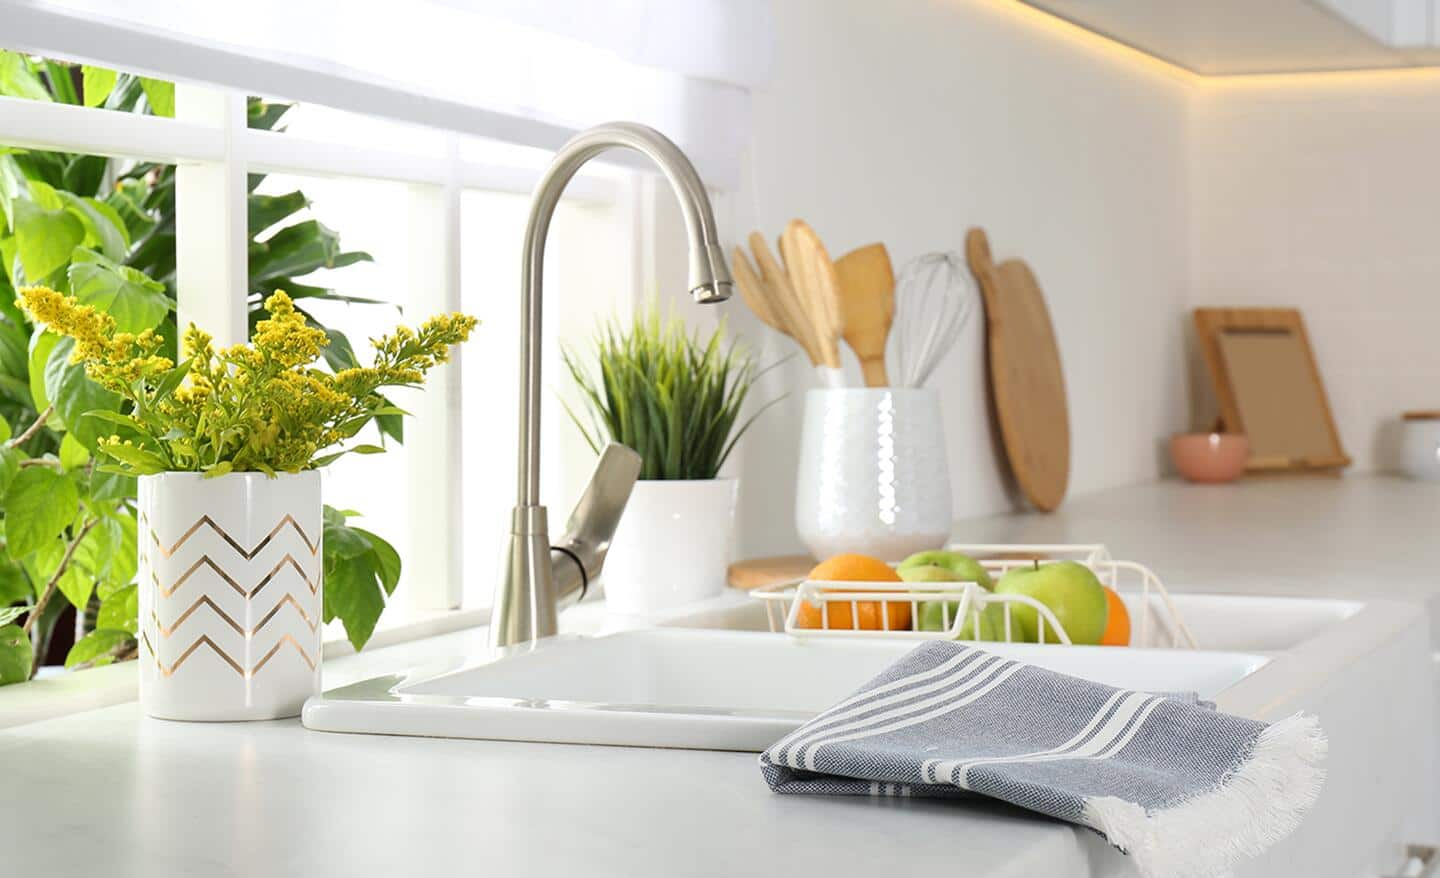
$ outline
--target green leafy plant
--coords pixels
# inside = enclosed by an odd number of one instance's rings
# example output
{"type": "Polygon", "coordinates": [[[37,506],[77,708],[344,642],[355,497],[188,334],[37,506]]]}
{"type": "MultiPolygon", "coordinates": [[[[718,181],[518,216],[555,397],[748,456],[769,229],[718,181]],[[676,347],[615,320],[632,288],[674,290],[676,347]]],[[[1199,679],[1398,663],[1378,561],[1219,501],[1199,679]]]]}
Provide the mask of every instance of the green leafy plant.
{"type": "MultiPolygon", "coordinates": [[[[33,325],[15,302],[16,287],[43,283],[111,316],[118,331],[139,334],[149,329],[165,341],[157,355],[175,359],[175,168],[169,165],[63,152],[18,149],[0,144],[0,515],[0,685],[32,677],[66,607],[75,606],[77,642],[67,657],[66,666],[104,663],[133,656],[135,644],[135,483],[132,477],[109,470],[97,443],[118,429],[103,416],[87,417],[88,412],[130,413],[126,399],[90,380],[81,364],[72,362],[74,341],[33,325]]],[[[360,365],[346,336],[317,324],[304,309],[312,301],[372,302],[301,281],[313,272],[371,260],[369,254],[344,250],[335,231],[301,215],[311,204],[302,191],[260,194],[263,174],[248,178],[249,286],[252,325],[262,318],[262,296],[284,287],[312,327],[325,331],[324,359],[334,372],[360,365]]],[[[167,82],[0,50],[0,96],[141,114],[174,115],[174,86],[167,82]]],[[[349,634],[373,630],[374,620],[352,607],[370,606],[367,595],[352,600],[342,593],[360,576],[342,576],[332,595],[349,634]]],[[[290,105],[248,99],[248,127],[279,131],[290,105]]],[[[382,438],[403,439],[401,415],[381,402],[373,418],[382,438]]]]}
{"type": "Polygon", "coordinates": [[[723,327],[705,340],[687,332],[681,319],[663,316],[654,304],[639,313],[628,328],[611,319],[600,327],[595,338],[595,371],[587,370],[576,353],[568,347],[563,354],[566,367],[583,394],[590,417],[588,425],[573,410],[568,413],[596,453],[606,439],[629,446],[643,457],[641,479],[660,480],[714,479],[738,441],[768,405],[740,423],[742,405],[759,374],[751,356],[733,343],[726,345],[723,327]]]}

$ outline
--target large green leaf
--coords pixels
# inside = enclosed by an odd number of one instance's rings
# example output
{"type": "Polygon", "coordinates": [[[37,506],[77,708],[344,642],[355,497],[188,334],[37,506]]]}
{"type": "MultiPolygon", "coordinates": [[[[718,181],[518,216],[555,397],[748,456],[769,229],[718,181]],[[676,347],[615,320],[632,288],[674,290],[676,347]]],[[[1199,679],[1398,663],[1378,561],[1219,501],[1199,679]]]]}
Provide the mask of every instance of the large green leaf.
{"type": "Polygon", "coordinates": [[[156,220],[144,206],[144,201],[150,187],[142,180],[125,179],[118,182],[111,192],[106,195],[105,203],[115,210],[125,224],[129,236],[133,242],[150,231],[157,225],[156,220]]]}
{"type": "Polygon", "coordinates": [[[50,355],[63,337],[48,331],[44,331],[35,334],[30,341],[28,360],[29,375],[28,380],[34,406],[37,411],[44,410],[51,402],[45,386],[45,374],[50,355]]]}
{"type": "Polygon", "coordinates": [[[55,101],[77,106],[80,101],[73,82],[71,66],[63,62],[58,62],[49,59],[45,59],[39,63],[47,80],[49,89],[55,101]]]}
{"type": "Polygon", "coordinates": [[[84,246],[98,246],[103,254],[111,260],[123,260],[128,252],[130,245],[129,235],[122,219],[113,207],[95,199],[79,197],[69,192],[62,191],[57,193],[71,212],[81,220],[87,234],[83,242],[84,246]]]}
{"type": "Polygon", "coordinates": [[[73,433],[67,432],[61,439],[58,456],[62,469],[67,472],[75,471],[83,468],[89,463],[91,456],[89,452],[75,437],[73,433]]]}
{"type": "MultiPolygon", "coordinates": [[[[103,559],[103,549],[94,548],[98,542],[104,540],[93,527],[77,546],[74,554],[57,582],[57,588],[75,608],[85,608],[88,604],[96,583],[97,575],[91,564],[103,559]]],[[[63,561],[69,545],[62,539],[50,543],[37,554],[34,565],[42,578],[53,577],[63,561]]]]}
{"type": "Polygon", "coordinates": [[[0,447],[0,496],[4,495],[20,470],[20,463],[24,456],[19,449],[11,447],[8,444],[0,447]]]}
{"type": "MultiPolygon", "coordinates": [[[[76,547],[73,562],[86,572],[92,581],[106,581],[114,588],[129,584],[133,577],[133,571],[126,577],[123,572],[112,569],[125,536],[118,519],[102,515],[76,547]]],[[[89,592],[87,587],[82,597],[88,600],[89,592]]]]}
{"type": "Polygon", "coordinates": [[[29,679],[33,658],[33,652],[29,638],[19,626],[11,624],[0,628],[0,685],[23,682],[29,679]]]}
{"type": "Polygon", "coordinates": [[[72,647],[65,660],[65,668],[71,668],[86,663],[98,666],[110,663],[113,659],[112,653],[134,639],[129,631],[100,628],[88,634],[72,647]]]}
{"type": "Polygon", "coordinates": [[[15,603],[32,601],[35,597],[30,581],[23,568],[20,564],[7,558],[0,561],[0,607],[15,603]]]}
{"type": "Polygon", "coordinates": [[[387,594],[392,594],[398,584],[401,572],[401,558],[392,545],[372,532],[358,528],[350,529],[364,537],[370,543],[377,577],[387,594]]]}
{"type": "Polygon", "coordinates": [[[18,262],[18,240],[12,235],[0,239],[0,270],[3,270],[4,279],[13,285],[19,282],[15,275],[19,269],[18,262]]]}
{"type": "Polygon", "coordinates": [[[250,237],[254,237],[294,214],[308,207],[310,203],[302,191],[295,191],[282,195],[265,195],[254,193],[250,194],[247,200],[248,228],[250,237]]]}
{"type": "MultiPolygon", "coordinates": [[[[14,202],[14,222],[19,259],[28,280],[39,283],[68,262],[74,249],[84,241],[86,233],[84,225],[79,218],[62,207],[55,209],[45,209],[34,201],[21,200],[14,202]]],[[[32,193],[40,182],[32,180],[31,187],[32,193]]]]}
{"type": "MultiPolygon", "coordinates": [[[[118,530],[118,534],[105,579],[98,585],[98,592],[102,600],[108,600],[113,589],[133,583],[138,571],[138,540],[137,536],[138,524],[134,513],[122,508],[112,519],[118,530]]],[[[133,487],[129,496],[134,496],[133,487]]]]}
{"type": "Polygon", "coordinates": [[[96,448],[97,440],[113,433],[94,418],[86,418],[86,414],[95,411],[120,411],[122,398],[91,380],[86,374],[84,365],[69,362],[74,345],[73,339],[63,337],[51,352],[45,368],[45,390],[63,426],[87,449],[93,452],[96,448]]]}
{"type": "Polygon", "coordinates": [[[27,331],[12,321],[9,315],[0,315],[0,374],[4,374],[20,379],[28,379],[28,357],[29,335],[27,331]]]}
{"type": "Polygon", "coordinates": [[[174,304],[166,293],[164,285],[128,266],[121,265],[91,251],[76,249],[68,273],[72,294],[83,304],[89,305],[112,316],[119,331],[135,333],[158,327],[174,304]]]}
{"type": "Polygon", "coordinates": [[[279,230],[264,242],[252,242],[249,249],[250,288],[268,289],[268,285],[281,278],[304,275],[322,268],[336,268],[362,261],[374,261],[368,254],[360,252],[342,253],[337,233],[315,220],[308,220],[279,230]]]}
{"type": "MultiPolygon", "coordinates": [[[[42,151],[28,151],[11,155],[13,159],[25,178],[31,183],[39,181],[50,187],[63,187],[63,180],[68,154],[42,151]]],[[[41,206],[51,209],[61,206],[58,204],[46,204],[41,201],[41,206]]]]}
{"type": "Polygon", "coordinates": [[[97,501],[106,501],[119,500],[135,497],[137,493],[137,486],[136,479],[132,476],[116,473],[96,470],[91,473],[90,490],[91,499],[97,501]]]}
{"type": "Polygon", "coordinates": [[[27,59],[20,53],[0,49],[0,95],[49,102],[53,100],[40,78],[31,69],[27,59]]]}
{"type": "Polygon", "coordinates": [[[140,77],[140,83],[151,110],[156,116],[171,117],[175,116],[175,102],[174,83],[162,80],[140,77]]]}
{"type": "Polygon", "coordinates": [[[371,552],[370,542],[356,530],[345,526],[333,526],[327,525],[324,529],[324,543],[327,559],[337,560],[348,560],[366,555],[371,552]]]}
{"type": "Polygon", "coordinates": [[[15,200],[20,197],[20,193],[25,189],[23,172],[14,158],[7,154],[0,154],[0,213],[3,213],[4,223],[3,229],[13,228],[13,212],[12,205],[15,200]]]}
{"type": "Polygon", "coordinates": [[[12,481],[5,495],[7,553],[12,558],[22,558],[54,541],[77,515],[79,498],[74,483],[62,475],[47,467],[29,467],[21,470],[12,481]]]}
{"type": "Polygon", "coordinates": [[[96,625],[97,629],[123,630],[134,636],[138,630],[138,587],[132,584],[119,589],[103,601],[97,614],[96,625]]]}
{"type": "Polygon", "coordinates": [[[62,174],[62,190],[79,197],[92,197],[98,195],[105,183],[106,175],[111,159],[98,155],[74,155],[67,158],[62,174]]]}
{"type": "Polygon", "coordinates": [[[84,65],[82,69],[82,81],[83,101],[85,106],[93,108],[102,106],[115,87],[118,77],[117,72],[110,69],[88,65],[84,65]]]}
{"type": "Polygon", "coordinates": [[[362,556],[342,560],[326,570],[323,591],[324,617],[327,622],[336,618],[340,619],[346,631],[347,637],[356,650],[360,650],[372,635],[376,624],[385,607],[384,599],[373,569],[362,556]]]}

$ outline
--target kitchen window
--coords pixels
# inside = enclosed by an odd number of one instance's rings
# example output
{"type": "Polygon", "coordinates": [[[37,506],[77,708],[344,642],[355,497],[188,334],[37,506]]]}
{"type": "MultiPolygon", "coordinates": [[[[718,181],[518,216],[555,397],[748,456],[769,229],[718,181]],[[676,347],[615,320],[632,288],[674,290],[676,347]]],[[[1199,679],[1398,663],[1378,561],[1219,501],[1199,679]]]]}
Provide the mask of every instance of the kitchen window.
{"type": "MultiPolygon", "coordinates": [[[[316,221],[338,232],[344,249],[374,257],[302,278],[378,304],[313,303],[314,317],[349,336],[358,350],[382,328],[451,310],[471,312],[483,323],[452,365],[432,376],[425,391],[393,400],[415,415],[405,425],[405,442],[386,455],[341,461],[325,475],[327,504],[363,512],[361,524],[389,539],[401,552],[405,572],[380,628],[462,611],[464,621],[483,621],[500,562],[514,482],[519,253],[530,191],[554,148],[580,127],[615,116],[655,123],[691,151],[708,180],[726,189],[738,183],[738,144],[745,136],[746,79],[714,70],[690,70],[626,49],[623,34],[593,46],[568,29],[566,15],[495,14],[479,29],[463,10],[420,2],[401,21],[377,8],[337,23],[314,4],[268,4],[212,10],[138,1],[120,10],[87,0],[17,4],[0,1],[7,22],[0,50],[138,72],[160,82],[178,81],[163,114],[130,113],[21,97],[0,97],[0,147],[85,153],[176,166],[176,288],[178,324],[198,323],[224,345],[248,338],[246,175],[262,172],[261,194],[306,193],[309,205],[259,237],[261,242],[291,224],[316,221]],[[282,133],[246,124],[246,96],[269,93],[293,105],[282,133]],[[316,30],[293,26],[275,43],[265,20],[305,21],[317,15],[316,30]]],[[[668,193],[623,156],[610,165],[592,164],[569,185],[550,239],[545,321],[544,500],[561,520],[587,476],[593,456],[565,421],[559,342],[584,338],[600,316],[624,312],[663,285],[664,268],[652,254],[671,250],[668,193]]],[[[762,4],[738,4],[752,20],[762,4]]],[[[725,4],[697,3],[718,15],[725,4]]]]}

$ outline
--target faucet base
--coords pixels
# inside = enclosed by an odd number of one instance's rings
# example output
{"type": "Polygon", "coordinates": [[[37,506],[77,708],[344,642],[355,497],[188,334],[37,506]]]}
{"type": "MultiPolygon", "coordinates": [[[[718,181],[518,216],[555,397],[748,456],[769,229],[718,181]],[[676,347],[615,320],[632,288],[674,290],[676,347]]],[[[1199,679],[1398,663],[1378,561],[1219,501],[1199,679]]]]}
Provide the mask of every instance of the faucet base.
{"type": "Polygon", "coordinates": [[[489,640],[492,646],[500,647],[554,635],[558,630],[558,606],[551,557],[547,512],[544,506],[517,506],[512,513],[512,525],[504,579],[494,597],[489,640]]]}

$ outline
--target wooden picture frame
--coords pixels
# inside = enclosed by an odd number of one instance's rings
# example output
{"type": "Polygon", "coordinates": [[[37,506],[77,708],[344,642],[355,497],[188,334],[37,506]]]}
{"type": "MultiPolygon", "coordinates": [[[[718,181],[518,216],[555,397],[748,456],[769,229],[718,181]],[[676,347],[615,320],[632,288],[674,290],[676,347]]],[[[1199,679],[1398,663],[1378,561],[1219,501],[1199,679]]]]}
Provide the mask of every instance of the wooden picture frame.
{"type": "Polygon", "coordinates": [[[1199,343],[1219,404],[1222,430],[1248,435],[1252,447],[1247,473],[1334,473],[1352,462],[1345,452],[1300,313],[1295,309],[1267,308],[1197,308],[1193,315],[1199,343]]]}

